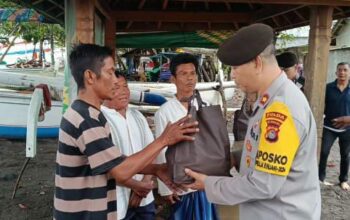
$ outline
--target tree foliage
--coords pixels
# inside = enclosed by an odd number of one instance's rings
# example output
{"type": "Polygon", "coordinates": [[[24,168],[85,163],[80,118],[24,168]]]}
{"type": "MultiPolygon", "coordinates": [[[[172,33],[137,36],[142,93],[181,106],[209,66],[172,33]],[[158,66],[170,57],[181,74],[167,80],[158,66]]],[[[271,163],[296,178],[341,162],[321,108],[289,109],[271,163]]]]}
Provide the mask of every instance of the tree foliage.
{"type": "MultiPolygon", "coordinates": [[[[32,42],[35,44],[42,41],[49,39],[54,38],[54,42],[59,46],[64,46],[65,35],[64,28],[57,24],[53,24],[30,22],[23,22],[19,23],[13,22],[7,21],[9,22],[0,22],[0,39],[7,39],[11,37],[19,37],[23,39],[28,42],[32,42]]],[[[22,7],[21,6],[11,1],[7,0],[0,0],[0,8],[14,8],[18,9],[22,7]]]]}

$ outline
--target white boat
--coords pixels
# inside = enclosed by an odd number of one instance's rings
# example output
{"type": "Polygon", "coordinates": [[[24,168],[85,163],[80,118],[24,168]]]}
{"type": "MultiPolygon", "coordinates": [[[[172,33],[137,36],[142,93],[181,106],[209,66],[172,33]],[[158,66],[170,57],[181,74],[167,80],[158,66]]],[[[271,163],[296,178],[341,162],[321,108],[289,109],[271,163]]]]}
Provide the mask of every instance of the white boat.
{"type": "MultiPolygon", "coordinates": [[[[62,96],[64,85],[64,75],[59,75],[55,77],[44,75],[31,74],[27,74],[23,71],[19,72],[9,71],[0,69],[0,84],[6,85],[23,86],[33,87],[39,84],[43,83],[48,85],[51,92],[54,91],[58,96],[62,98],[62,96]]],[[[174,97],[176,92],[176,88],[174,84],[169,83],[141,82],[130,81],[128,82],[130,90],[141,91],[146,91],[158,94],[163,96],[168,99],[174,97]]],[[[203,100],[211,104],[222,104],[222,100],[219,91],[212,89],[219,86],[219,82],[201,82],[197,83],[196,87],[201,93],[203,100]]],[[[234,90],[235,84],[233,81],[224,81],[223,85],[226,101],[231,100],[233,97],[235,89],[234,90]]]]}
{"type": "MultiPolygon", "coordinates": [[[[17,91],[4,89],[0,89],[0,138],[17,139],[22,139],[26,138],[27,124],[27,114],[31,98],[31,94],[22,93],[17,91]]],[[[45,113],[45,119],[38,123],[37,138],[56,138],[58,134],[59,127],[62,115],[62,102],[58,101],[52,101],[52,105],[51,110],[45,113]]]]}
{"type": "MultiPolygon", "coordinates": [[[[135,90],[148,91],[157,94],[161,95],[168,99],[174,97],[176,93],[176,88],[174,84],[168,83],[148,83],[132,82],[128,83],[130,90],[135,90]]],[[[200,93],[203,100],[204,101],[213,105],[222,105],[222,99],[220,94],[215,88],[219,87],[219,82],[210,82],[202,83],[196,83],[196,89],[198,89],[200,93]]],[[[223,85],[225,97],[226,102],[233,99],[235,88],[235,84],[232,80],[227,82],[223,82],[223,85]]]]}
{"type": "MultiPolygon", "coordinates": [[[[12,90],[0,89],[0,138],[26,138],[26,132],[27,113],[30,101],[31,95],[12,90]]],[[[8,85],[28,87],[34,87],[39,84],[43,83],[48,85],[51,93],[59,94],[55,96],[62,97],[64,77],[60,76],[52,77],[43,75],[31,74],[25,74],[25,71],[17,72],[12,70],[8,71],[4,71],[0,70],[0,84],[4,85],[8,85]]],[[[147,104],[158,104],[160,99],[156,95],[159,95],[167,99],[173,98],[176,92],[176,88],[174,84],[166,83],[151,83],[129,82],[129,87],[132,92],[131,103],[139,105],[145,104],[145,97],[150,97],[147,104]],[[153,96],[148,94],[156,94],[153,96]]],[[[53,101],[51,110],[47,112],[44,121],[38,123],[38,138],[44,138],[57,137],[62,114],[62,101],[53,101]]],[[[219,92],[213,88],[219,87],[219,82],[212,82],[208,83],[197,83],[196,88],[200,91],[202,99],[206,102],[214,105],[218,104],[222,105],[222,98],[219,92]]],[[[231,81],[222,83],[226,101],[231,100],[234,94],[235,88],[235,83],[231,81]]],[[[148,111],[148,110],[155,111],[154,106],[149,106],[145,105],[138,109],[148,111]]],[[[131,107],[139,108],[132,104],[131,107]]]]}

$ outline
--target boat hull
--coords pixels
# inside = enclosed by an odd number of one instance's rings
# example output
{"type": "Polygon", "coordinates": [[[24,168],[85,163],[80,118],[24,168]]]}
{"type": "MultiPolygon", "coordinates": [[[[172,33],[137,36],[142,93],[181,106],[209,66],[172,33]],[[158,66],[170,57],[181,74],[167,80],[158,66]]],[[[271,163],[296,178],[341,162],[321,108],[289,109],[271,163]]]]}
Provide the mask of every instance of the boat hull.
{"type": "MultiPolygon", "coordinates": [[[[16,92],[10,91],[0,91],[0,138],[15,139],[26,139],[27,123],[27,117],[29,105],[30,104],[31,94],[24,94],[16,92]]],[[[62,103],[57,101],[53,101],[52,104],[51,110],[45,113],[45,119],[37,124],[37,138],[54,138],[58,137],[59,127],[62,115],[62,103]]]]}
{"type": "MultiPolygon", "coordinates": [[[[21,127],[15,126],[13,127],[4,125],[0,125],[0,138],[9,139],[25,139],[26,137],[27,128],[25,127],[21,127]]],[[[37,138],[57,138],[58,136],[59,128],[57,127],[38,127],[37,132],[37,138]]]]}

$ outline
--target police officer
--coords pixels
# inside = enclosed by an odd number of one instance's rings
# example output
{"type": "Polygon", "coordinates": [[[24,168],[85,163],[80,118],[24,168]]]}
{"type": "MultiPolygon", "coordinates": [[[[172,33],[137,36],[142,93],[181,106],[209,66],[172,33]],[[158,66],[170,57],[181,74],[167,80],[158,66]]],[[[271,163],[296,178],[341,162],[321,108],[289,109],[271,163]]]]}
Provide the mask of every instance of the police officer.
{"type": "Polygon", "coordinates": [[[286,73],[288,78],[294,82],[297,86],[298,87],[303,91],[303,88],[305,83],[305,79],[304,77],[299,75],[298,70],[298,61],[297,57],[294,53],[290,52],[285,52],[283,53],[276,56],[276,57],[279,67],[286,73]]]}
{"type": "Polygon", "coordinates": [[[184,171],[196,180],[193,184],[186,186],[195,189],[204,189],[210,202],[219,204],[230,205],[240,204],[240,220],[246,220],[257,219],[261,220],[280,219],[313,220],[320,219],[321,199],[317,168],[317,159],[316,128],[315,121],[305,96],[279,68],[274,53],[275,48],[273,43],[274,33],[271,27],[263,24],[254,24],[239,30],[236,34],[221,45],[218,52],[219,59],[224,63],[231,66],[233,78],[239,87],[246,92],[257,92],[259,96],[253,107],[253,114],[249,121],[240,166],[240,175],[231,177],[208,176],[188,169],[184,171]]]}

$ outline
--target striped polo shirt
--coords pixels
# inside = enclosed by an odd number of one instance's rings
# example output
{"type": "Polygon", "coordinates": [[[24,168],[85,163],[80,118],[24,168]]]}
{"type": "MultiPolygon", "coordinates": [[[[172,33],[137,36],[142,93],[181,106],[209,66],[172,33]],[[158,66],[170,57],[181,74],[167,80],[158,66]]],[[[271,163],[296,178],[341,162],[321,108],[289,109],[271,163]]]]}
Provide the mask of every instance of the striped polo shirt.
{"type": "Polygon", "coordinates": [[[63,116],[60,127],[59,136],[59,143],[56,160],[54,210],[54,219],[59,220],[78,220],[96,219],[101,220],[108,219],[117,219],[116,204],[116,184],[114,179],[108,176],[107,172],[122,162],[126,158],[120,152],[118,147],[114,146],[111,139],[110,130],[107,122],[100,110],[81,100],[75,100],[63,116]]]}

